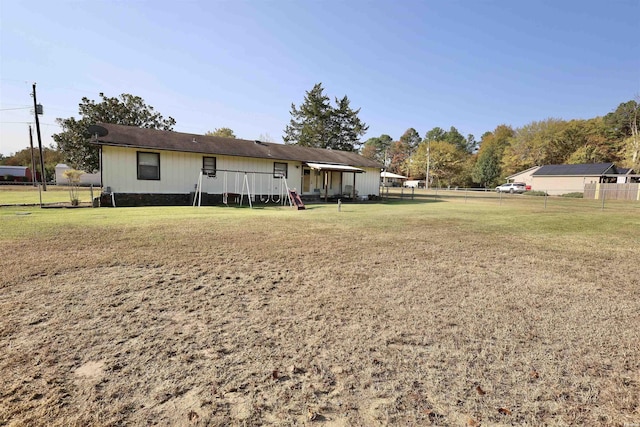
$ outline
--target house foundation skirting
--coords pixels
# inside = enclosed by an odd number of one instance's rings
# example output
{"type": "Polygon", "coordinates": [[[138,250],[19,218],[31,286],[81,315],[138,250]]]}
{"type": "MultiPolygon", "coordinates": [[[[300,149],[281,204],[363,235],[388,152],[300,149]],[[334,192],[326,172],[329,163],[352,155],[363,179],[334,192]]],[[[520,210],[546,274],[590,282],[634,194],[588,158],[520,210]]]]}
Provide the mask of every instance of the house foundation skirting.
{"type": "MultiPolygon", "coordinates": [[[[107,207],[113,206],[114,201],[116,207],[162,206],[192,206],[195,195],[193,192],[186,194],[141,193],[102,193],[100,200],[100,206],[107,207]]],[[[207,206],[224,205],[225,197],[221,194],[211,194],[202,192],[200,206],[207,206]]],[[[226,196],[226,201],[228,205],[237,205],[240,201],[240,195],[229,193],[226,196]]],[[[256,195],[253,204],[260,204],[261,199],[261,195],[256,195]]],[[[243,197],[243,205],[248,205],[248,198],[246,194],[243,197]]],[[[266,194],[262,199],[269,198],[266,194]]]]}

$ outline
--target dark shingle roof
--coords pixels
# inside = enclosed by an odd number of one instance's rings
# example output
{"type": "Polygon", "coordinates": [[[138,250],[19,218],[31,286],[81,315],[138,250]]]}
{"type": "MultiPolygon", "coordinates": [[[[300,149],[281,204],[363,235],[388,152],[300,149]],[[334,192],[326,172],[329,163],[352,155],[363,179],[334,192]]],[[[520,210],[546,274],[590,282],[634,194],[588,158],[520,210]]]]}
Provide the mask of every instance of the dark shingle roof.
{"type": "Polygon", "coordinates": [[[380,164],[353,152],[339,151],[280,144],[184,133],[102,123],[98,124],[107,130],[107,134],[92,141],[93,144],[125,147],[211,154],[280,160],[341,164],[360,167],[382,168],[380,164]]]}
{"type": "Polygon", "coordinates": [[[630,168],[616,167],[617,173],[623,175],[629,174],[633,174],[633,170],[630,168]]]}
{"type": "Polygon", "coordinates": [[[593,164],[581,164],[559,165],[544,165],[531,175],[535,176],[598,176],[606,174],[613,174],[617,173],[613,163],[595,163],[593,164]]]}

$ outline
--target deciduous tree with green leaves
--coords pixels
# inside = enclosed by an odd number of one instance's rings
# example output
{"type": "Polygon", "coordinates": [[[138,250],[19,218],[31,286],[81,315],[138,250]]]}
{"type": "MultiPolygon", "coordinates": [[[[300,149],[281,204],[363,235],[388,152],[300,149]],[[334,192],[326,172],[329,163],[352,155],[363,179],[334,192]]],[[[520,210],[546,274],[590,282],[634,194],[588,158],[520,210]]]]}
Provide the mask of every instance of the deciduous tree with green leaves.
{"type": "Polygon", "coordinates": [[[480,151],[476,162],[472,170],[471,175],[473,182],[480,184],[486,188],[497,183],[501,175],[501,160],[498,154],[496,144],[487,144],[480,151]]]}
{"type": "Polygon", "coordinates": [[[221,128],[217,128],[213,130],[215,131],[209,131],[204,134],[207,136],[213,136],[229,138],[236,138],[236,136],[233,131],[233,130],[227,127],[223,127],[221,128]]]}
{"type": "Polygon", "coordinates": [[[99,102],[83,97],[79,106],[79,114],[81,118],[77,120],[73,117],[65,119],[60,118],[56,119],[64,131],[53,135],[53,139],[57,143],[59,150],[63,153],[66,163],[75,168],[90,172],[96,171],[99,167],[98,149],[90,144],[89,126],[99,122],[165,130],[172,130],[176,122],[171,116],[166,119],[151,106],[147,105],[142,98],[129,94],[122,94],[118,97],[108,97],[101,93],[99,102]]]}
{"type": "Polygon", "coordinates": [[[640,169],[640,95],[636,99],[620,104],[615,111],[606,115],[604,119],[609,128],[611,136],[622,140],[621,149],[626,165],[633,168],[637,171],[640,169]]]}

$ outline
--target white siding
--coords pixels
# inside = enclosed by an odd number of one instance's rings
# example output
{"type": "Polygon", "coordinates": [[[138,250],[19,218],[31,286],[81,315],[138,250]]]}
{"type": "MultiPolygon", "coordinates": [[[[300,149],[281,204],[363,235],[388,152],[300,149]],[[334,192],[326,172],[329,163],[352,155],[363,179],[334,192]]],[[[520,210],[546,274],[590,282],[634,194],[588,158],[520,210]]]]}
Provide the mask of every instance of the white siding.
{"type": "MultiPolygon", "coordinates": [[[[247,172],[247,178],[252,193],[279,194],[282,181],[273,177],[274,160],[178,152],[151,150],[140,150],[118,147],[102,146],[102,165],[103,187],[110,187],[113,193],[150,193],[185,194],[194,191],[203,163],[203,157],[216,157],[216,177],[203,177],[202,192],[217,194],[228,192],[241,192],[244,179],[244,172],[247,172]],[[137,151],[160,153],[160,180],[137,180],[137,151]],[[264,172],[259,174],[251,172],[264,172]]],[[[288,164],[288,175],[287,182],[290,188],[298,188],[301,181],[301,162],[275,161],[288,164]]]]}
{"type": "Polygon", "coordinates": [[[363,168],[366,173],[357,174],[356,179],[356,188],[360,196],[374,195],[379,196],[380,184],[380,169],[376,168],[363,168]]]}

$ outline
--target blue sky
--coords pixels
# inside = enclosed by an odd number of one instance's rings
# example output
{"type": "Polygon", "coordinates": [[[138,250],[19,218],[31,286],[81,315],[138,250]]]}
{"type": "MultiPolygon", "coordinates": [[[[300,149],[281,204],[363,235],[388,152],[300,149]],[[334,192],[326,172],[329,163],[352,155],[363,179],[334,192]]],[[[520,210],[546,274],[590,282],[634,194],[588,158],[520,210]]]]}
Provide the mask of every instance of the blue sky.
{"type": "Polygon", "coordinates": [[[503,123],[515,127],[550,117],[568,119],[597,117],[640,94],[640,49],[637,24],[640,13],[640,0],[584,1],[563,0],[526,2],[477,0],[427,1],[294,1],[290,0],[252,1],[34,1],[0,0],[0,153],[7,155],[28,146],[28,122],[33,122],[31,84],[36,81],[38,102],[44,105],[44,115],[40,117],[44,145],[54,144],[50,136],[60,130],[54,118],[78,116],[77,106],[83,96],[96,100],[100,91],[111,97],[127,92],[139,96],[164,115],[176,118],[175,130],[200,134],[218,127],[231,127],[239,138],[256,139],[266,134],[279,143],[290,118],[290,103],[300,104],[307,90],[320,81],[331,98],[347,95],[370,129],[362,140],[386,133],[396,139],[411,126],[422,135],[434,127],[456,127],[461,133],[479,136],[503,123]]]}

